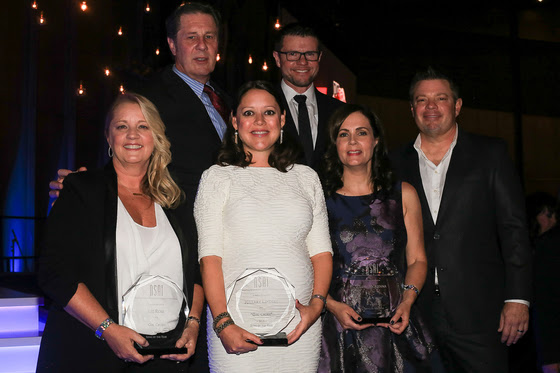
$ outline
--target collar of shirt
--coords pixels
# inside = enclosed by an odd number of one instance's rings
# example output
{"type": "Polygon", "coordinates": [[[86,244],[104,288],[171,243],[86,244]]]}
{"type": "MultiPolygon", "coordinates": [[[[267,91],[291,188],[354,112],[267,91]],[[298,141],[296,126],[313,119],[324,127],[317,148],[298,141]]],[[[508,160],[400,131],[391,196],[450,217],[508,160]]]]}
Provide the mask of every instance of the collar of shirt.
{"type": "MultiPolygon", "coordinates": [[[[201,98],[205,84],[203,84],[191,78],[187,75],[178,70],[176,66],[174,65],[172,69],[183,81],[189,85],[189,86],[199,98],[201,98]]],[[[213,90],[213,88],[208,81],[207,85],[211,87],[213,90]]]]}
{"type": "MultiPolygon", "coordinates": [[[[296,102],[292,99],[297,95],[301,94],[297,92],[294,89],[287,85],[283,78],[281,82],[281,87],[287,102],[290,104],[292,102],[296,102]]],[[[316,105],[315,88],[313,82],[308,89],[302,94],[307,96],[307,106],[312,105],[314,108],[316,105]]]]}
{"type": "Polygon", "coordinates": [[[427,157],[421,149],[421,138],[420,133],[417,137],[414,144],[414,147],[418,154],[420,175],[422,180],[422,184],[434,223],[436,224],[447,173],[449,166],[453,150],[457,142],[458,134],[458,126],[456,123],[456,131],[455,136],[449,148],[439,164],[437,166],[431,161],[427,157]]]}

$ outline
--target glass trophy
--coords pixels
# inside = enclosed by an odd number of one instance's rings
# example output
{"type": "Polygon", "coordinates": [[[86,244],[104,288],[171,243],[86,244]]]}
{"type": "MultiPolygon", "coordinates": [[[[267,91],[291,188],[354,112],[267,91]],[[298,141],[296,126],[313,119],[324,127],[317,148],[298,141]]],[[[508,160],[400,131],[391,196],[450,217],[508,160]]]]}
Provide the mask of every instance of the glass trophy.
{"type": "Polygon", "coordinates": [[[182,334],[188,312],[188,304],[185,294],[175,282],[166,276],[158,275],[148,275],[144,274],[130,287],[122,297],[123,317],[123,325],[137,332],[149,341],[149,346],[144,348],[138,345],[135,346],[141,355],[183,354],[187,353],[187,348],[176,348],[175,344],[182,334]]]}
{"type": "Polygon", "coordinates": [[[393,315],[402,298],[402,290],[400,278],[396,269],[388,265],[373,263],[366,266],[351,266],[344,276],[346,300],[344,298],[345,303],[354,309],[363,319],[360,323],[388,323],[393,315]]]}
{"type": "Polygon", "coordinates": [[[264,346],[287,346],[287,336],[283,331],[295,316],[295,287],[279,272],[275,268],[257,269],[248,269],[229,285],[226,292],[228,311],[236,325],[260,337],[264,346]]]}

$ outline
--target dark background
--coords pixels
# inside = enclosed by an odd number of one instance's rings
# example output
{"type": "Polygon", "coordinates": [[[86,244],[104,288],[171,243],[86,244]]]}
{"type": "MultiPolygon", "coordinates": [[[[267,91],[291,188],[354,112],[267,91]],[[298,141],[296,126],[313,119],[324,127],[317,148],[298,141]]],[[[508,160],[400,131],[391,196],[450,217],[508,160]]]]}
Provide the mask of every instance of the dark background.
{"type": "MultiPolygon", "coordinates": [[[[231,93],[246,80],[263,79],[278,81],[279,73],[271,54],[276,31],[273,26],[278,18],[282,25],[295,18],[316,28],[329,53],[325,55],[318,81],[331,91],[332,79],[343,82],[349,102],[369,103],[382,114],[391,147],[399,146],[412,139],[416,132],[406,104],[409,81],[416,71],[430,65],[441,68],[457,78],[464,101],[464,115],[459,124],[479,123],[474,131],[505,137],[528,193],[540,189],[556,193],[560,184],[560,155],[556,145],[560,139],[560,109],[558,91],[560,76],[560,8],[557,0],[471,1],[404,1],[216,0],[211,2],[222,14],[220,60],[212,77],[231,93]],[[265,61],[269,68],[266,72],[260,69],[265,61]],[[247,63],[249,54],[253,59],[253,65],[247,63]]],[[[181,1],[89,0],[87,12],[80,11],[81,0],[42,0],[36,2],[38,9],[32,9],[33,0],[3,2],[1,29],[2,40],[2,91],[1,111],[4,115],[1,134],[0,195],[3,229],[1,246],[5,255],[13,243],[12,224],[29,220],[38,224],[17,235],[24,255],[34,255],[36,243],[34,238],[48,213],[48,181],[54,179],[57,168],[96,167],[106,163],[106,146],[102,131],[105,112],[121,87],[133,90],[155,71],[172,62],[165,36],[164,19],[181,1]],[[87,92],[82,97],[76,93],[80,82],[87,92]],[[42,11],[45,24],[37,23],[42,11]],[[108,77],[103,74],[106,67],[112,72],[108,77]],[[116,35],[120,26],[123,36],[116,35]]]]}

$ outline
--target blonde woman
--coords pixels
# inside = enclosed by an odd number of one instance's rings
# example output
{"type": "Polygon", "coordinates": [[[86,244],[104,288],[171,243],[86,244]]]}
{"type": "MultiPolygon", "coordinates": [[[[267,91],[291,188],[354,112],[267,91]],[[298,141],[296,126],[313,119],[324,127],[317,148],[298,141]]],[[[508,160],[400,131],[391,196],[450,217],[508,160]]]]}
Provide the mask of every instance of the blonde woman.
{"type": "Polygon", "coordinates": [[[189,248],[182,230],[183,224],[173,210],[182,201],[182,192],[170,176],[167,167],[171,160],[170,145],[164,134],[165,128],[154,105],[142,96],[130,93],[118,97],[108,114],[105,129],[111,160],[104,169],[71,174],[65,180],[63,189],[49,216],[47,234],[42,254],[39,281],[44,291],[53,301],[42,340],[37,372],[117,372],[141,370],[146,371],[185,371],[185,364],[175,364],[187,360],[195,352],[203,295],[196,263],[196,248],[189,248]],[[187,297],[188,316],[183,311],[169,316],[168,324],[177,326],[173,329],[157,331],[169,334],[176,347],[186,347],[188,352],[183,354],[163,355],[161,359],[139,354],[133,343],[146,347],[149,343],[141,334],[123,325],[122,296],[142,275],[155,275],[166,276],[179,286],[187,297]]]}

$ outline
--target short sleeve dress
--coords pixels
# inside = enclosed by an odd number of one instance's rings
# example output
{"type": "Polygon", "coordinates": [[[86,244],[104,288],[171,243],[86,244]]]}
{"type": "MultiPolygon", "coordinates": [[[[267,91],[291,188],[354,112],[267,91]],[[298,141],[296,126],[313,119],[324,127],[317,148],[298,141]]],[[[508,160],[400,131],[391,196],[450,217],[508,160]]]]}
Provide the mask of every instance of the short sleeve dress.
{"type": "MultiPolygon", "coordinates": [[[[335,194],[326,200],[334,255],[333,277],[329,294],[338,301],[350,303],[355,294],[364,294],[359,284],[348,282],[348,272],[364,266],[378,268],[396,273],[398,283],[402,285],[405,277],[406,263],[405,252],[407,237],[403,214],[401,184],[397,183],[391,192],[379,192],[364,196],[346,196],[335,194]]],[[[433,348],[432,340],[413,305],[411,312],[409,325],[401,335],[394,334],[389,329],[381,327],[371,327],[361,331],[343,330],[333,314],[327,312],[323,321],[323,337],[319,372],[353,373],[362,372],[403,372],[404,359],[415,365],[426,365],[429,361],[428,357],[433,348]]]]}
{"type": "MultiPolygon", "coordinates": [[[[307,166],[295,165],[286,172],[281,172],[274,168],[224,166],[213,166],[202,175],[194,210],[199,236],[199,260],[203,257],[213,255],[221,257],[225,289],[248,268],[275,268],[294,285],[296,298],[303,304],[308,304],[312,296],[314,273],[310,257],[323,252],[332,252],[325,204],[322,189],[316,173],[307,166]]],[[[211,328],[213,315],[208,311],[208,347],[210,368],[212,372],[316,372],[319,357],[321,333],[321,323],[317,322],[295,343],[287,347],[272,346],[260,347],[255,351],[239,355],[227,354],[221,342],[211,328]]],[[[288,334],[301,320],[297,311],[296,316],[284,330],[288,334]]]]}

